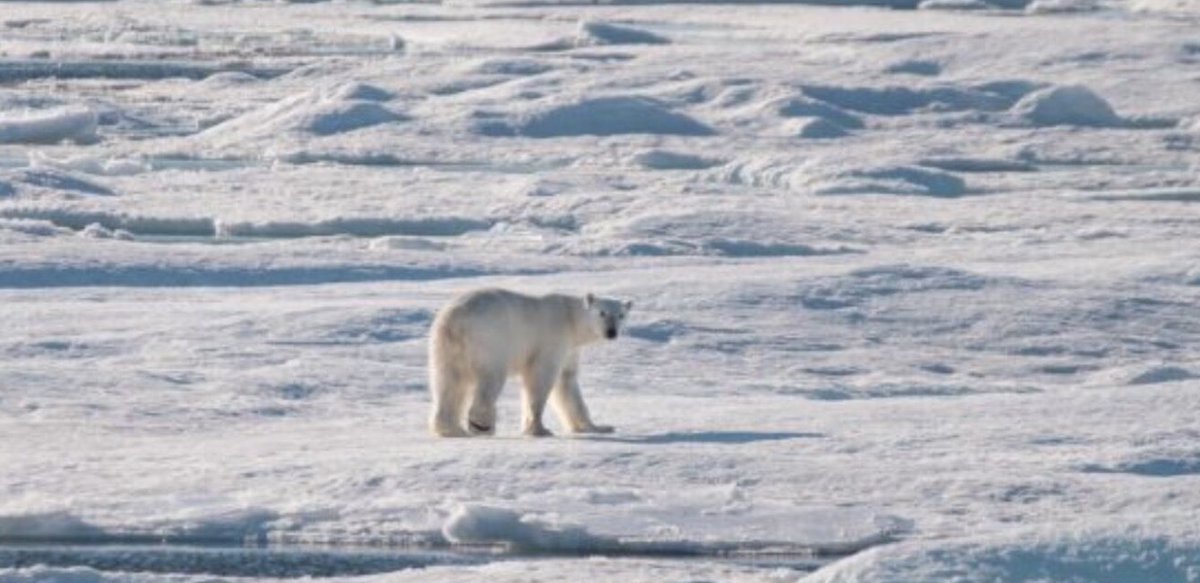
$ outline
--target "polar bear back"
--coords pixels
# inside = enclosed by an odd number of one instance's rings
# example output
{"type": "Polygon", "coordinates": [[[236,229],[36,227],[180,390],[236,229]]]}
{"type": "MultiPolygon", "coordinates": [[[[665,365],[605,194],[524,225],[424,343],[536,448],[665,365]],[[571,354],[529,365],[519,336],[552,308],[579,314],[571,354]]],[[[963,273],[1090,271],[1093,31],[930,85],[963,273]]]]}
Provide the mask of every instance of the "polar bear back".
{"type": "Polygon", "coordinates": [[[503,362],[509,373],[518,371],[534,356],[549,350],[560,351],[576,346],[585,326],[586,308],[582,299],[565,295],[531,296],[501,289],[488,288],[467,293],[455,300],[438,314],[433,326],[432,342],[448,342],[457,348],[456,353],[474,366],[494,367],[503,362]]]}

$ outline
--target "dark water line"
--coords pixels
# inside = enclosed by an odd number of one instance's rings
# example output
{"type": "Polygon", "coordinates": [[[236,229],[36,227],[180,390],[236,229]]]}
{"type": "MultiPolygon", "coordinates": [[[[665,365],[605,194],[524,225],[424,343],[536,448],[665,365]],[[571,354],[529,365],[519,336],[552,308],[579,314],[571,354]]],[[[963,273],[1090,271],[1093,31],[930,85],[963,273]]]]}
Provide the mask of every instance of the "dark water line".
{"type": "Polygon", "coordinates": [[[259,577],[282,578],[356,576],[441,566],[474,566],[496,561],[570,559],[603,556],[612,559],[647,559],[693,561],[721,561],[772,569],[783,568],[801,572],[812,571],[845,555],[831,556],[806,550],[776,552],[756,550],[705,549],[684,545],[632,545],[627,548],[562,550],[553,552],[521,551],[494,545],[451,545],[425,542],[411,545],[370,547],[350,546],[266,545],[253,542],[246,547],[197,539],[184,544],[176,542],[155,542],[153,536],[125,536],[120,542],[56,541],[20,542],[0,540],[0,569],[42,566],[62,568],[85,567],[99,571],[202,575],[225,577],[259,577]]]}
{"type": "Polygon", "coordinates": [[[0,568],[25,568],[39,565],[53,567],[85,567],[101,571],[140,572],[167,574],[199,574],[226,577],[260,577],[283,578],[349,576],[365,575],[444,565],[462,565],[481,564],[489,560],[486,555],[427,550],[388,550],[232,547],[181,545],[130,545],[0,546],[0,568]]]}

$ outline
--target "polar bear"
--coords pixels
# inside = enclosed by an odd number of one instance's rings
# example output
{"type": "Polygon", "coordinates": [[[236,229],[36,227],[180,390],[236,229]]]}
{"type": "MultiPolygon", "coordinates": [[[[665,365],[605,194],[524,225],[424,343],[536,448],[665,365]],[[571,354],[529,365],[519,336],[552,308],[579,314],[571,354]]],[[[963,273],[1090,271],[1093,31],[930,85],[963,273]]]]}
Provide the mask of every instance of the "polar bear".
{"type": "Polygon", "coordinates": [[[453,437],[495,433],[496,401],[508,377],[519,374],[524,382],[523,405],[523,429],[525,436],[552,436],[541,420],[547,400],[551,401],[565,428],[577,433],[612,433],[613,427],[593,424],[582,398],[578,381],[580,347],[603,339],[616,339],[633,302],[602,298],[589,294],[583,298],[554,294],[538,297],[490,287],[462,294],[439,312],[431,327],[429,369],[433,403],[429,429],[438,436],[453,437]]]}

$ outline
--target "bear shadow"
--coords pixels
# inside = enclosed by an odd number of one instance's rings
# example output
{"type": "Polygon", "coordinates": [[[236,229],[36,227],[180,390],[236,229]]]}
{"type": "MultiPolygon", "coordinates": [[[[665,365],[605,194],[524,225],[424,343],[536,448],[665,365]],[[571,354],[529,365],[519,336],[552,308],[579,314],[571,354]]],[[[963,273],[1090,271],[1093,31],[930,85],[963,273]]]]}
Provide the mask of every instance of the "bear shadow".
{"type": "Polygon", "coordinates": [[[697,431],[695,432],[671,432],[659,434],[636,436],[591,436],[587,438],[596,441],[606,441],[622,443],[641,444],[706,443],[719,444],[743,444],[767,441],[778,441],[782,440],[824,438],[826,434],[806,432],[768,432],[746,431],[697,431]]]}

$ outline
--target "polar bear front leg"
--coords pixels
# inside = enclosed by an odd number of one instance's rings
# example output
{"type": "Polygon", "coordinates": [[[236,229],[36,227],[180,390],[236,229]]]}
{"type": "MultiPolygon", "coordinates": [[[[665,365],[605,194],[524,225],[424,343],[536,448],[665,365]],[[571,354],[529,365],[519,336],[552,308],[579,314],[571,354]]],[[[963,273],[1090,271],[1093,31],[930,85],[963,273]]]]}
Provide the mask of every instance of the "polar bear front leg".
{"type": "Polygon", "coordinates": [[[577,351],[570,356],[559,377],[551,395],[551,402],[563,425],[575,433],[610,433],[614,431],[613,426],[597,425],[592,421],[587,407],[583,400],[579,383],[579,367],[577,351]]]}
{"type": "Polygon", "coordinates": [[[542,437],[554,435],[544,425],[542,419],[546,403],[560,373],[559,363],[542,361],[535,359],[522,374],[525,386],[524,397],[523,433],[527,436],[534,437],[542,437]]]}

